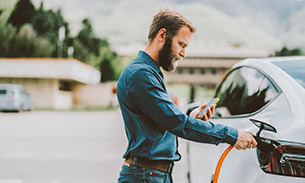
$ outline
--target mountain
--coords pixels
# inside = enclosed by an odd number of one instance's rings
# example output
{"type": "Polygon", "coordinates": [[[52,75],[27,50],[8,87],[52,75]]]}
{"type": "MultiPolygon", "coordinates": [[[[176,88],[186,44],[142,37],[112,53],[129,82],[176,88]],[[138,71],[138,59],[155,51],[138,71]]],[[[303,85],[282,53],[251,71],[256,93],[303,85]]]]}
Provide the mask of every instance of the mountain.
{"type": "Polygon", "coordinates": [[[253,1],[241,0],[225,0],[227,1],[219,0],[190,0],[192,1],[204,3],[206,5],[216,9],[243,23],[252,27],[258,27],[266,33],[279,40],[282,44],[292,48],[297,47],[305,48],[305,41],[304,37],[305,33],[305,26],[304,22],[305,14],[305,0],[257,0],[253,1]]]}
{"type": "MultiPolygon", "coordinates": [[[[90,0],[86,1],[80,0],[44,0],[44,6],[47,10],[48,8],[56,9],[60,8],[64,16],[69,23],[72,34],[76,35],[81,26],[81,22],[83,18],[87,17],[91,20],[96,35],[107,39],[113,44],[124,44],[132,42],[146,42],[149,26],[153,16],[161,8],[167,7],[181,12],[193,22],[197,28],[197,31],[193,38],[195,42],[206,41],[225,42],[233,44],[239,44],[271,49],[278,49],[282,46],[305,48],[305,39],[304,41],[305,27],[304,21],[305,13],[305,1],[301,0],[219,0],[169,0],[165,1],[159,0],[90,0]]],[[[37,8],[42,0],[32,0],[37,8]]]]}

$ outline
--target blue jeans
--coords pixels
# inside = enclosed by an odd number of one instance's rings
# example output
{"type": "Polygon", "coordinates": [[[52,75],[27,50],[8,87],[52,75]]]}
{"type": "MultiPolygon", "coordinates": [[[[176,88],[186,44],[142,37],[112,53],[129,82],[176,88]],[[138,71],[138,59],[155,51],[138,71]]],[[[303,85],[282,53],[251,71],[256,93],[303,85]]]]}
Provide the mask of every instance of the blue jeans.
{"type": "Polygon", "coordinates": [[[130,167],[123,165],[122,167],[118,181],[118,183],[172,183],[172,177],[171,173],[168,173],[161,171],[153,169],[144,168],[138,167],[136,163],[134,165],[130,165],[130,167]]]}

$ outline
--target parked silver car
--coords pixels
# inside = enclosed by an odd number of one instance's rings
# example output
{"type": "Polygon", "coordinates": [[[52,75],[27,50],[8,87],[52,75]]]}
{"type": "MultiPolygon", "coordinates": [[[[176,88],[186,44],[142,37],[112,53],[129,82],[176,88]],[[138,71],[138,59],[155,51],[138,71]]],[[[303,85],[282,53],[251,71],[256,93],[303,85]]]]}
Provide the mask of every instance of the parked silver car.
{"type": "Polygon", "coordinates": [[[0,110],[3,111],[17,111],[15,112],[24,111],[28,111],[33,110],[34,107],[33,104],[32,100],[30,96],[22,85],[12,84],[0,84],[0,110]]]}

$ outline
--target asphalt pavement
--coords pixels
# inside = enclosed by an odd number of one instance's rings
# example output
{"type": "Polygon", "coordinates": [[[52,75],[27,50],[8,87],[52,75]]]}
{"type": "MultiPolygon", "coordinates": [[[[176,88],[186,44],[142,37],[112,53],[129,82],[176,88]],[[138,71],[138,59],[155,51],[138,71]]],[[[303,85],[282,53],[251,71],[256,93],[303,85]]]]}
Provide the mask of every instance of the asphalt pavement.
{"type": "MultiPolygon", "coordinates": [[[[122,156],[125,151],[127,143],[122,118],[119,110],[114,111],[90,112],[70,112],[40,111],[16,113],[0,113],[0,183],[108,183],[117,182],[118,175],[122,164],[122,156]]],[[[179,150],[183,157],[181,161],[177,163],[174,168],[173,177],[175,183],[187,183],[187,172],[186,141],[179,139],[179,150]]]]}

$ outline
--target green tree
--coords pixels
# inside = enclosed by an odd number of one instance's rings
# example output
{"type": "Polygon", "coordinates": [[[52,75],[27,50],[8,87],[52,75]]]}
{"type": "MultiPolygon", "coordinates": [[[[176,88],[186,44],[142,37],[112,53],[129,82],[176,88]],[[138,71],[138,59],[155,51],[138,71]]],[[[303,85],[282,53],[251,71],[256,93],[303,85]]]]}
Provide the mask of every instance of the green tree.
{"type": "Polygon", "coordinates": [[[8,20],[8,23],[10,23],[18,29],[24,24],[26,23],[30,23],[35,12],[35,9],[31,1],[32,0],[19,0],[16,4],[15,8],[12,13],[8,20]]]}
{"type": "Polygon", "coordinates": [[[101,53],[99,53],[101,47],[105,46],[109,46],[107,41],[96,37],[94,34],[93,29],[91,23],[89,19],[85,18],[82,22],[83,26],[78,35],[76,38],[80,41],[83,46],[87,48],[89,51],[97,56],[101,53]]]}
{"type": "Polygon", "coordinates": [[[100,66],[100,70],[102,74],[101,77],[101,82],[110,81],[115,80],[115,74],[114,69],[111,63],[111,60],[109,58],[105,58],[101,63],[100,66]]]}
{"type": "Polygon", "coordinates": [[[99,61],[100,63],[99,68],[98,68],[101,72],[101,82],[111,81],[116,80],[118,79],[119,75],[123,68],[122,67],[121,61],[115,52],[112,51],[109,46],[105,46],[101,48],[100,53],[101,56],[99,61]]]}
{"type": "Polygon", "coordinates": [[[14,38],[10,40],[9,47],[9,51],[7,55],[5,56],[12,57],[50,57],[55,47],[50,43],[48,39],[42,37],[38,37],[37,34],[33,28],[31,24],[26,24],[21,27],[19,32],[16,34],[10,36],[14,36],[14,38]]]}
{"type": "Polygon", "coordinates": [[[51,37],[50,40],[54,40],[56,38],[57,34],[56,30],[55,32],[55,20],[52,16],[53,11],[45,11],[43,8],[43,4],[42,2],[40,8],[36,11],[34,16],[33,17],[32,21],[33,27],[38,34],[42,36],[48,36],[47,33],[51,34],[50,38],[51,37]]]}
{"type": "Polygon", "coordinates": [[[35,10],[35,15],[33,16],[32,23],[34,28],[38,35],[46,38],[57,48],[53,50],[52,56],[54,57],[58,57],[58,52],[59,38],[58,39],[59,34],[59,30],[61,27],[65,27],[65,39],[62,44],[63,44],[63,54],[64,53],[63,57],[67,57],[68,37],[69,32],[68,25],[68,24],[64,19],[59,9],[56,13],[52,10],[44,10],[43,5],[43,3],[41,3],[40,7],[36,12],[35,10]]]}
{"type": "MultiPolygon", "coordinates": [[[[50,10],[44,10],[43,2],[36,11],[30,0],[19,0],[16,4],[14,10],[8,20],[8,23],[0,23],[0,56],[5,57],[58,57],[58,52],[63,50],[63,57],[67,57],[67,49],[70,45],[74,47],[74,57],[98,69],[102,72],[101,81],[103,82],[111,80],[116,80],[123,69],[121,61],[115,52],[112,51],[106,39],[102,39],[95,36],[91,22],[86,18],[82,21],[83,27],[75,38],[69,37],[68,23],[64,19],[60,10],[56,11],[50,10]],[[61,27],[65,27],[65,38],[63,41],[59,40],[59,30],[61,27]]],[[[0,16],[2,12],[0,9],[0,16]]]]}
{"type": "Polygon", "coordinates": [[[36,11],[30,0],[19,0],[16,4],[14,9],[11,14],[6,25],[0,32],[0,37],[4,40],[0,45],[0,49],[3,51],[0,56],[5,56],[36,57],[58,57],[59,50],[64,55],[62,56],[67,57],[68,37],[67,35],[69,34],[68,23],[64,19],[62,15],[60,10],[56,11],[50,10],[44,10],[42,2],[40,8],[36,11]],[[65,27],[66,32],[65,40],[59,44],[58,32],[60,27],[65,27]],[[12,27],[9,27],[11,23],[17,30],[12,31],[12,27]],[[59,45],[61,49],[58,49],[59,45]]]}
{"type": "Polygon", "coordinates": [[[283,47],[280,51],[276,51],[275,56],[293,56],[304,55],[304,53],[301,49],[297,48],[291,49],[290,51],[287,47],[283,47]]]}
{"type": "Polygon", "coordinates": [[[82,22],[83,26],[82,28],[73,42],[74,52],[74,57],[100,70],[102,74],[101,78],[101,82],[111,81],[112,80],[116,80],[123,68],[119,58],[116,53],[111,50],[107,40],[98,38],[94,35],[93,28],[89,19],[85,18],[82,22]]]}
{"type": "Polygon", "coordinates": [[[73,39],[73,44],[72,44],[74,49],[74,53],[73,57],[83,62],[87,63],[89,62],[87,58],[91,57],[90,56],[90,50],[82,44],[82,42],[78,39],[73,39]]]}
{"type": "MultiPolygon", "coordinates": [[[[100,55],[100,49],[103,47],[108,47],[109,45],[107,41],[103,39],[101,39],[95,36],[93,30],[91,23],[86,17],[82,22],[83,26],[76,38],[73,42],[73,46],[75,51],[74,57],[86,63],[91,63],[96,62],[98,61],[92,61],[92,59],[97,59],[100,55]]],[[[100,64],[99,63],[97,64],[92,64],[96,66],[100,64]]]]}
{"type": "Polygon", "coordinates": [[[17,32],[15,27],[13,27],[10,23],[8,26],[4,24],[0,24],[0,57],[6,57],[10,55],[10,46],[12,42],[12,41],[15,37],[17,32]]]}

